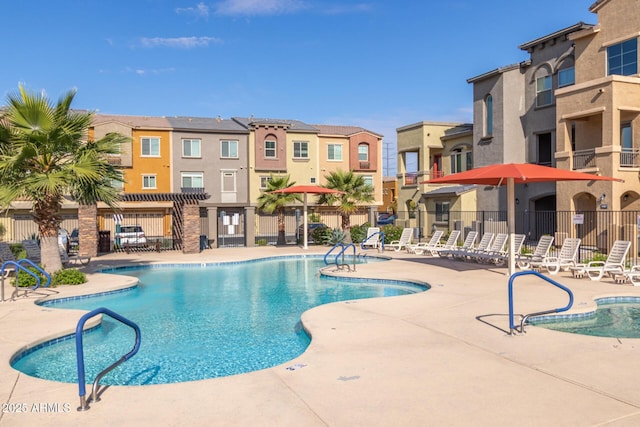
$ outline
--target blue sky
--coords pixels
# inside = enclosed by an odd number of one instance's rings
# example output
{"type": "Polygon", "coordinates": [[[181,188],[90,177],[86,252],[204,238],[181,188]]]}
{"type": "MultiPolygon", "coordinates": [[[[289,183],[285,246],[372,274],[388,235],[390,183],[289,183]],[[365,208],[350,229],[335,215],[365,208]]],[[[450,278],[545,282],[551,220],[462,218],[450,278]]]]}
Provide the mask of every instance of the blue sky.
{"type": "Polygon", "coordinates": [[[224,0],[220,1],[116,0],[0,0],[2,14],[3,60],[0,69],[0,90],[5,96],[21,83],[34,92],[44,90],[53,101],[70,89],[78,89],[73,107],[94,110],[103,113],[132,115],[221,117],[246,116],[295,119],[312,124],[358,125],[385,136],[384,165],[386,174],[396,173],[395,147],[397,127],[421,121],[472,121],[472,88],[465,80],[496,68],[527,59],[527,54],[517,46],[582,21],[596,24],[596,16],[587,10],[595,0],[479,1],[364,0],[356,1],[310,0],[224,0]]]}

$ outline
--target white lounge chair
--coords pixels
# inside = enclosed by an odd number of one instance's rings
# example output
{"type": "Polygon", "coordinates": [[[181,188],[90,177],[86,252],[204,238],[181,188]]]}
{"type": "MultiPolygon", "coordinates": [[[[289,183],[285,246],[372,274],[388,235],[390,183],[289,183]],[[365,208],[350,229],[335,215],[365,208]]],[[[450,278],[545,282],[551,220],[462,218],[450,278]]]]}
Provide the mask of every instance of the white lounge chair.
{"type": "Polygon", "coordinates": [[[488,258],[496,256],[506,251],[505,247],[508,239],[508,233],[498,233],[495,237],[490,247],[483,251],[476,250],[471,253],[467,256],[467,260],[472,260],[477,262],[481,262],[488,258]]]}
{"type": "MultiPolygon", "coordinates": [[[[480,261],[492,263],[498,265],[504,264],[508,261],[510,248],[511,245],[508,241],[504,248],[503,246],[503,251],[493,254],[489,253],[481,254],[480,261]]],[[[514,234],[513,239],[514,254],[519,254],[526,239],[526,235],[522,234],[514,234]]]]}
{"type": "Polygon", "coordinates": [[[467,235],[464,242],[463,242],[462,246],[458,247],[454,247],[450,249],[444,249],[438,250],[438,255],[441,257],[448,257],[453,252],[461,250],[466,250],[472,248],[475,243],[476,238],[478,233],[475,231],[470,231],[467,235]]]}
{"type": "Polygon", "coordinates": [[[625,270],[625,260],[631,245],[631,241],[617,240],[614,243],[605,261],[592,261],[586,264],[579,264],[573,267],[574,277],[581,277],[586,274],[592,281],[599,281],[606,275],[613,277],[617,274],[624,274],[625,270]]]}
{"type": "Polygon", "coordinates": [[[581,241],[581,238],[569,238],[565,239],[558,255],[556,256],[550,256],[540,262],[530,262],[531,268],[539,270],[543,268],[547,270],[547,272],[553,275],[557,274],[560,270],[567,270],[576,266],[576,260],[581,241]]]}
{"type": "Polygon", "coordinates": [[[454,250],[450,252],[451,256],[456,259],[462,260],[466,260],[467,256],[479,252],[483,252],[487,250],[490,246],[495,234],[491,232],[486,232],[488,233],[484,233],[477,247],[466,248],[462,248],[458,250],[454,250]]]}
{"type": "Polygon", "coordinates": [[[539,240],[533,253],[531,254],[516,254],[516,264],[520,269],[527,270],[531,268],[531,262],[540,263],[544,261],[547,257],[554,240],[554,237],[549,235],[544,235],[539,240]]]}
{"type": "Polygon", "coordinates": [[[399,251],[403,249],[406,249],[407,245],[411,244],[413,233],[413,228],[404,228],[400,237],[399,240],[393,241],[385,245],[385,249],[387,247],[393,248],[395,251],[399,251]]]}
{"type": "Polygon", "coordinates": [[[443,231],[438,230],[433,233],[431,239],[427,242],[420,242],[413,244],[407,245],[407,251],[410,253],[419,254],[423,254],[425,250],[435,247],[440,244],[440,240],[444,233],[443,231]]]}
{"type": "Polygon", "coordinates": [[[434,248],[430,248],[424,253],[428,253],[432,256],[438,256],[440,250],[450,250],[456,247],[460,234],[460,230],[452,230],[449,235],[446,242],[443,244],[439,244],[434,248]]]}
{"type": "Polygon", "coordinates": [[[361,248],[364,249],[371,248],[376,249],[381,245],[380,238],[380,227],[369,227],[366,234],[366,237],[361,244],[361,248]]]}

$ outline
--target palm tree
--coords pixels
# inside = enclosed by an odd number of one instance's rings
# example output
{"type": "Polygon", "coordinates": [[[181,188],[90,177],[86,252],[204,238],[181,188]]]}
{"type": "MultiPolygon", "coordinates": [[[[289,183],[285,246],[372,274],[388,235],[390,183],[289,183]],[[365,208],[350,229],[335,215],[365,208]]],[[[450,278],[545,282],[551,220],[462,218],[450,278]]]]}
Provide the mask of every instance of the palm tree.
{"type": "Polygon", "coordinates": [[[84,111],[72,111],[70,107],[76,91],[70,91],[61,97],[55,105],[48,100],[45,93],[36,94],[27,92],[21,85],[18,91],[8,95],[7,106],[0,110],[0,179],[2,183],[0,190],[0,207],[7,208],[15,200],[29,200],[33,203],[32,211],[41,242],[42,264],[50,274],[62,268],[57,240],[62,202],[65,196],[69,196],[81,204],[94,204],[99,200],[116,209],[120,191],[113,186],[113,182],[123,180],[122,173],[117,167],[110,164],[107,155],[118,153],[120,144],[129,140],[120,134],[110,134],[97,141],[88,139],[88,131],[93,119],[93,113],[84,111]]]}
{"type": "Polygon", "coordinates": [[[325,187],[342,191],[342,194],[321,194],[318,199],[318,203],[336,206],[341,216],[341,228],[347,232],[350,228],[350,215],[358,210],[364,204],[374,201],[374,188],[370,185],[366,183],[362,175],[357,175],[352,171],[346,171],[338,170],[325,176],[326,182],[325,187]]]}
{"type": "Polygon", "coordinates": [[[289,182],[290,176],[274,176],[272,173],[267,183],[267,188],[258,198],[258,209],[268,213],[272,213],[277,210],[278,220],[278,234],[277,245],[282,245],[286,244],[285,235],[285,207],[292,204],[296,201],[303,202],[299,193],[274,193],[274,191],[290,187],[296,182],[289,182]]]}

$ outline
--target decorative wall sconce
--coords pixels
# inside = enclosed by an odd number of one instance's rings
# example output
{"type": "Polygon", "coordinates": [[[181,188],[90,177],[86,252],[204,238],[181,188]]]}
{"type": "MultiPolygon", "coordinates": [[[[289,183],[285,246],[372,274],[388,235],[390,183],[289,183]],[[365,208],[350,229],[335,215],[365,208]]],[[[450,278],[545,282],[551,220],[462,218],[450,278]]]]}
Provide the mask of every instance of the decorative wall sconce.
{"type": "Polygon", "coordinates": [[[626,202],[627,202],[629,198],[629,194],[627,193],[623,195],[623,201],[626,202]]]}
{"type": "Polygon", "coordinates": [[[606,194],[603,193],[600,197],[599,200],[599,202],[603,202],[606,198],[606,194]]]}

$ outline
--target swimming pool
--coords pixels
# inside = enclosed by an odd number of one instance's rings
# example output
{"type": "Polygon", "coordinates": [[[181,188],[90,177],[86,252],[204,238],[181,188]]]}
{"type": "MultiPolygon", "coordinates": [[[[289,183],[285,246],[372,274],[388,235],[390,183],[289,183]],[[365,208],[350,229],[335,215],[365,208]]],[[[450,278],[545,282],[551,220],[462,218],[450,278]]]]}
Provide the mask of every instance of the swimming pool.
{"type": "Polygon", "coordinates": [[[532,325],[559,331],[593,336],[623,338],[640,338],[640,297],[611,297],[596,299],[597,309],[589,313],[571,314],[560,316],[543,316],[530,319],[532,325]]]}
{"type": "MultiPolygon", "coordinates": [[[[320,257],[287,257],[236,263],[222,263],[210,266],[180,265],[116,269],[107,272],[138,277],[140,285],[128,291],[93,297],[51,301],[44,304],[58,308],[79,308],[89,310],[99,307],[106,307],[137,323],[142,330],[142,345],[137,355],[107,375],[101,383],[116,385],[137,385],[181,382],[232,375],[262,369],[283,363],[300,355],[311,341],[300,325],[300,315],[310,308],[327,303],[346,300],[411,294],[427,290],[428,286],[390,280],[339,279],[319,276],[319,269],[325,265],[320,257]]],[[[77,381],[74,339],[64,339],[20,354],[13,358],[11,366],[29,375],[56,381],[73,383],[77,381]]],[[[101,325],[84,336],[84,348],[87,379],[93,381],[98,372],[129,351],[134,343],[134,331],[105,316],[101,325]]]]}

